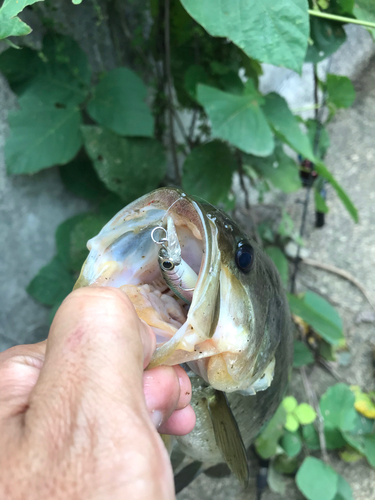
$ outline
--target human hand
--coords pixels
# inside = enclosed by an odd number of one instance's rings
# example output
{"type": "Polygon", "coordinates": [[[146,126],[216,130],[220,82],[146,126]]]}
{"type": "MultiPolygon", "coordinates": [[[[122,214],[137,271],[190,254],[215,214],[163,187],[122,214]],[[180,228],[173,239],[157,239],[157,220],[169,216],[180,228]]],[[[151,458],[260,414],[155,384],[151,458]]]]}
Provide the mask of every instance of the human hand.
{"type": "Polygon", "coordinates": [[[0,354],[0,499],[5,500],[124,500],[166,500],[174,498],[173,476],[167,452],[156,429],[164,433],[185,434],[191,431],[195,423],[195,413],[189,405],[191,390],[190,380],[181,367],[160,367],[144,372],[155,348],[155,337],[151,329],[138,318],[130,301],[124,293],[113,288],[89,288],[78,289],[67,297],[55,316],[47,341],[33,345],[17,346],[0,354]]]}

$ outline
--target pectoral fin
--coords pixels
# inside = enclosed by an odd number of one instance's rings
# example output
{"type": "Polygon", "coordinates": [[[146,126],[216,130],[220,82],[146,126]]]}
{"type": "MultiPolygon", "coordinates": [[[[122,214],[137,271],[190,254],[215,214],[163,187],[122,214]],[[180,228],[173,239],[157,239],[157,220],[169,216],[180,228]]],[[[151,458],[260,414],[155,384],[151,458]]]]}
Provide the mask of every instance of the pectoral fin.
{"type": "Polygon", "coordinates": [[[245,488],[248,483],[249,476],[246,450],[237,423],[230,408],[229,404],[225,395],[222,391],[215,390],[213,395],[207,399],[208,408],[212,422],[216,443],[225,461],[234,475],[245,488]]]}

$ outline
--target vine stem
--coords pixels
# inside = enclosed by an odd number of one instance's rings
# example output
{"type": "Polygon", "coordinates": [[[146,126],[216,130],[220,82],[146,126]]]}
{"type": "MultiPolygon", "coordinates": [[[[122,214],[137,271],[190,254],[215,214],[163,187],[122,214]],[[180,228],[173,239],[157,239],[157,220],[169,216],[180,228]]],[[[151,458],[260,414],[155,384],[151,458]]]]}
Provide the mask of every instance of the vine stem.
{"type": "Polygon", "coordinates": [[[324,430],[324,420],[320,410],[320,408],[315,391],[311,385],[307,375],[305,367],[300,368],[303,383],[309,402],[310,406],[314,407],[317,414],[317,422],[319,441],[323,459],[325,463],[329,463],[329,459],[327,451],[324,430]]]}
{"type": "Polygon", "coordinates": [[[345,17],[323,12],[319,10],[309,9],[308,10],[309,15],[323,18],[339,22],[355,24],[371,28],[375,28],[375,23],[356,19],[345,17]]]}
{"type": "Polygon", "coordinates": [[[170,51],[170,0],[165,0],[165,16],[164,20],[165,50],[165,61],[167,80],[168,104],[168,114],[169,134],[172,157],[175,172],[176,182],[181,186],[181,176],[179,168],[176,145],[174,131],[173,103],[172,86],[171,64],[170,51]]]}

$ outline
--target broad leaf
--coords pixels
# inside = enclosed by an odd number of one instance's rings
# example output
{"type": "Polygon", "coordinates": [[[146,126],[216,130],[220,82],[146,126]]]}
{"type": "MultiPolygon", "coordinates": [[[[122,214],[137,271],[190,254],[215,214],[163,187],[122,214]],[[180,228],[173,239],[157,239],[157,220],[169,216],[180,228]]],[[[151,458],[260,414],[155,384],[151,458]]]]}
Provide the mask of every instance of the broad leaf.
{"type": "Polygon", "coordinates": [[[95,202],[99,202],[104,197],[108,195],[108,191],[100,180],[96,172],[93,167],[92,163],[88,158],[84,157],[82,158],[77,158],[65,165],[60,167],[60,176],[63,183],[66,188],[75,195],[89,200],[95,202]]]}
{"type": "Polygon", "coordinates": [[[347,385],[340,383],[329,388],[322,396],[320,402],[320,409],[326,425],[335,428],[335,427],[343,431],[349,431],[354,429],[356,424],[357,416],[356,410],[354,408],[355,396],[347,385]]]}
{"type": "Polygon", "coordinates": [[[346,34],[341,24],[337,22],[310,16],[310,37],[312,42],[308,47],[305,62],[317,63],[333,54],[346,40],[346,34]]]}
{"type": "Polygon", "coordinates": [[[299,426],[299,422],[297,419],[292,413],[288,413],[287,416],[285,425],[285,429],[286,429],[291,432],[294,432],[298,430],[299,426]]]}
{"type": "Polygon", "coordinates": [[[51,306],[61,302],[72,290],[74,284],[74,280],[72,276],[66,268],[63,262],[56,256],[45,266],[38,273],[29,284],[26,290],[34,299],[46,305],[51,306]]]}
{"type": "Polygon", "coordinates": [[[113,70],[103,77],[94,90],[93,98],[87,106],[87,110],[91,117],[101,125],[121,135],[132,136],[152,137],[153,133],[153,119],[150,110],[146,104],[147,90],[141,79],[132,71],[126,68],[119,67],[113,70]]]}
{"type": "Polygon", "coordinates": [[[43,63],[41,58],[39,57],[38,52],[27,47],[23,47],[19,49],[9,48],[0,54],[0,70],[7,80],[10,87],[17,94],[21,94],[25,87],[26,83],[42,71],[43,63]]]}
{"type": "Polygon", "coordinates": [[[243,151],[249,153],[260,156],[267,156],[273,151],[274,145],[272,134],[263,112],[260,107],[260,98],[256,91],[242,96],[227,93],[205,85],[199,84],[197,88],[197,94],[199,102],[203,105],[212,123],[212,136],[226,140],[243,151]]]}
{"type": "Polygon", "coordinates": [[[296,475],[296,482],[299,489],[308,500],[333,500],[338,490],[338,475],[332,468],[321,461],[313,457],[306,457],[296,475]]]}
{"type": "Polygon", "coordinates": [[[302,425],[305,425],[310,424],[315,421],[317,415],[313,407],[306,403],[301,403],[294,411],[294,415],[302,425]]]}
{"type": "Polygon", "coordinates": [[[31,97],[24,96],[20,101],[21,109],[9,114],[10,135],[5,146],[5,156],[8,173],[15,174],[31,174],[52,166],[66,164],[76,155],[82,144],[80,128],[81,122],[81,115],[78,108],[58,108],[45,105],[31,97]]]}
{"type": "Polygon", "coordinates": [[[78,215],[63,222],[56,230],[56,244],[58,255],[61,260],[71,271],[79,272],[88,254],[87,241],[91,238],[97,235],[108,220],[106,216],[88,213],[78,215]]]}
{"type": "Polygon", "coordinates": [[[293,396],[287,396],[289,397],[285,397],[282,402],[282,405],[287,413],[291,413],[292,412],[297,408],[298,404],[298,403],[295,397],[293,396]]]}
{"type": "Polygon", "coordinates": [[[318,334],[322,336],[327,341],[336,346],[343,337],[341,319],[336,311],[326,300],[312,292],[307,292],[302,299],[294,295],[289,295],[288,297],[289,303],[292,313],[300,317],[315,329],[318,334]]]}
{"type": "Polygon", "coordinates": [[[330,145],[330,140],[327,129],[320,123],[313,119],[309,119],[305,121],[305,125],[307,129],[307,135],[310,141],[311,147],[314,152],[315,152],[315,156],[321,159],[324,157],[330,145]],[[317,126],[320,127],[317,132],[317,126]]]}
{"type": "Polygon", "coordinates": [[[319,175],[325,179],[332,185],[343,204],[355,222],[358,222],[359,218],[358,217],[358,212],[356,208],[344,190],[332,174],[327,168],[323,162],[317,161],[314,166],[314,168],[319,175]]]}
{"type": "Polygon", "coordinates": [[[20,36],[29,34],[32,31],[30,27],[21,21],[17,16],[26,6],[31,5],[42,0],[4,0],[2,7],[0,9],[0,40],[10,36],[20,36]]]}
{"type": "Polygon", "coordinates": [[[265,253],[269,256],[274,263],[280,275],[281,280],[284,286],[286,287],[288,280],[288,261],[283,252],[279,248],[274,246],[270,246],[265,249],[265,253]]]}
{"type": "Polygon", "coordinates": [[[353,497],[352,490],[348,482],[340,475],[338,475],[337,493],[336,494],[334,498],[334,500],[353,500],[353,497]]]}
{"type": "Polygon", "coordinates": [[[328,94],[327,101],[328,105],[332,105],[336,108],[346,108],[350,107],[353,103],[355,99],[355,91],[352,83],[348,77],[331,74],[327,74],[327,90],[328,94]]]}
{"type": "Polygon", "coordinates": [[[99,177],[109,190],[117,194],[127,203],[158,187],[166,172],[166,160],[163,145],[154,139],[128,138],[121,137],[107,130],[92,126],[82,126],[85,147],[89,156],[93,161],[94,167],[99,177]]]}
{"type": "Polygon", "coordinates": [[[255,442],[255,447],[257,452],[262,458],[266,459],[271,457],[275,455],[278,443],[279,438],[283,435],[284,431],[284,427],[286,420],[287,415],[285,410],[281,404],[278,409],[270,421],[255,442]]]}
{"type": "Polygon", "coordinates": [[[319,450],[320,448],[319,436],[313,424],[309,424],[302,427],[302,431],[303,439],[307,446],[310,450],[319,450]]]}
{"type": "Polygon", "coordinates": [[[293,149],[302,155],[304,157],[314,161],[314,155],[308,138],[301,130],[296,116],[292,114],[284,98],[275,93],[271,93],[265,96],[265,103],[262,108],[276,135],[293,149]]]}
{"type": "Polygon", "coordinates": [[[258,156],[248,155],[243,156],[246,172],[246,165],[249,165],[261,175],[272,182],[275,187],[286,193],[297,191],[302,186],[299,174],[299,168],[295,161],[283,151],[282,145],[277,145],[273,153],[269,156],[263,158],[258,156]]]}
{"type": "Polygon", "coordinates": [[[256,0],[234,0],[217,3],[217,0],[180,0],[191,16],[207,30],[212,36],[227,37],[237,45],[248,55],[263,62],[286,67],[300,72],[306,50],[309,30],[308,22],[307,1],[303,0],[264,0],[260,2],[256,0]]]}
{"type": "Polygon", "coordinates": [[[197,195],[215,205],[225,200],[231,187],[232,181],[232,175],[237,166],[236,160],[228,146],[224,143],[217,140],[213,141],[197,147],[193,149],[186,159],[183,166],[183,177],[182,184],[184,189],[191,194],[197,195]]]}
{"type": "MultiPolygon", "coordinates": [[[[355,4],[353,9],[353,13],[356,18],[364,21],[371,22],[375,23],[375,5],[373,0],[355,0],[355,4]]],[[[375,40],[375,28],[369,28],[370,32],[375,40]]]]}
{"type": "Polygon", "coordinates": [[[31,98],[39,100],[45,104],[62,108],[69,106],[74,106],[82,103],[87,98],[91,75],[91,69],[86,55],[80,47],[72,38],[54,34],[45,36],[43,43],[43,62],[37,75],[24,85],[23,90],[25,97],[31,98]]]}
{"type": "Polygon", "coordinates": [[[285,451],[289,457],[294,457],[298,455],[302,449],[302,445],[301,438],[298,432],[292,432],[286,431],[281,439],[280,443],[282,447],[285,451]]]}
{"type": "Polygon", "coordinates": [[[299,341],[294,341],[293,367],[296,368],[310,364],[314,362],[314,358],[311,351],[303,342],[299,341]]]}

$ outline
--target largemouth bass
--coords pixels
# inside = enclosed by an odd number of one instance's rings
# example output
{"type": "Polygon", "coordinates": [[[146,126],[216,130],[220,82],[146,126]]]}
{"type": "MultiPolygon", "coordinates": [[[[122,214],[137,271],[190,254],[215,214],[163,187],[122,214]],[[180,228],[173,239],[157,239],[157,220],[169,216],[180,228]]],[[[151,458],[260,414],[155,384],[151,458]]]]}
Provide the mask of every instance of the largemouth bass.
{"type": "Polygon", "coordinates": [[[88,241],[89,254],[75,287],[86,286],[90,284],[119,287],[129,296],[139,316],[153,328],[157,338],[157,347],[149,366],[183,364],[189,372],[193,389],[192,404],[197,416],[196,426],[189,435],[177,438],[178,446],[191,458],[209,464],[225,461],[240,481],[246,484],[248,471],[245,451],[276,410],[283,396],[289,377],[292,361],[292,332],[288,305],[278,273],[272,261],[226,214],[203,200],[193,198],[174,188],[162,188],[140,198],[123,209],[106,224],[97,236],[88,241]]]}

